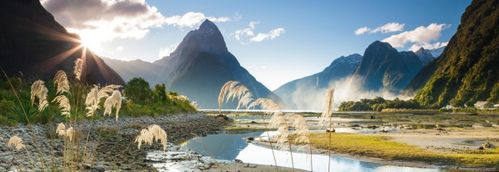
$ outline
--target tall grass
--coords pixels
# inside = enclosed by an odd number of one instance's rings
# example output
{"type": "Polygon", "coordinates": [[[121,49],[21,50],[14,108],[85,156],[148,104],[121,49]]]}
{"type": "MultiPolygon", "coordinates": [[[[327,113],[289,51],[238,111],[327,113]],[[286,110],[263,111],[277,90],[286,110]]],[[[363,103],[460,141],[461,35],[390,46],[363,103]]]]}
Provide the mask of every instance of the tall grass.
{"type": "Polygon", "coordinates": [[[293,133],[292,134],[295,138],[293,139],[294,143],[299,145],[302,144],[305,146],[309,145],[308,146],[308,150],[310,155],[310,167],[311,167],[310,171],[313,171],[313,165],[312,148],[310,142],[310,131],[306,121],[304,117],[300,115],[296,114],[295,114],[291,116],[293,122],[292,125],[295,129],[293,133]]]}
{"type": "MultiPolygon", "coordinates": [[[[331,121],[333,109],[334,99],[334,89],[333,87],[329,87],[327,91],[325,96],[325,100],[323,112],[322,112],[320,120],[320,124],[324,127],[326,132],[329,133],[328,138],[328,143],[330,146],[331,142],[331,134],[333,131],[333,129],[331,127],[332,123],[331,121]]],[[[331,150],[328,149],[328,172],[330,171],[331,159],[331,150]]]]}
{"type": "MultiPolygon", "coordinates": [[[[88,152],[81,152],[82,146],[87,147],[87,145],[80,145],[79,136],[80,131],[76,128],[77,119],[82,118],[81,113],[91,109],[91,112],[86,112],[94,114],[101,107],[99,98],[107,98],[105,104],[105,114],[109,115],[112,109],[116,109],[115,116],[118,121],[119,111],[121,107],[121,93],[117,90],[119,86],[114,86],[105,87],[99,92],[92,88],[89,94],[97,96],[95,100],[86,102],[82,107],[80,103],[80,95],[86,90],[84,85],[77,81],[75,81],[73,86],[71,87],[68,75],[64,71],[60,70],[55,73],[53,80],[54,93],[52,95],[43,80],[35,80],[31,85],[29,95],[30,104],[26,106],[21,96],[20,96],[22,89],[17,89],[5,73],[2,71],[14,95],[18,102],[17,106],[21,109],[24,115],[27,126],[31,128],[31,124],[30,119],[35,118],[40,115],[54,112],[49,108],[54,106],[62,117],[69,123],[69,128],[63,123],[58,124],[55,133],[62,138],[64,143],[63,150],[63,161],[61,166],[56,165],[54,160],[55,158],[53,152],[51,157],[42,153],[40,147],[41,143],[38,143],[37,135],[31,129],[26,131],[31,135],[32,145],[38,153],[37,155],[42,166],[37,168],[46,169],[46,158],[52,158],[52,170],[58,169],[58,167],[72,171],[76,169],[83,160],[82,155],[88,152]],[[32,108],[36,109],[37,113],[30,110],[32,108]]],[[[31,150],[26,149],[21,138],[17,136],[12,136],[7,145],[15,146],[17,150],[24,148],[29,155],[31,150]]],[[[78,81],[81,77],[82,69],[84,65],[82,60],[78,59],[75,63],[74,76],[78,81]]],[[[55,149],[49,145],[52,151],[55,149]]]]}
{"type": "Polygon", "coordinates": [[[293,153],[291,143],[289,139],[290,135],[288,121],[286,114],[282,113],[281,106],[272,100],[267,98],[260,98],[254,99],[253,95],[249,89],[245,86],[237,81],[228,81],[221,87],[220,92],[218,98],[218,106],[220,115],[222,104],[228,101],[237,101],[237,105],[236,109],[243,108],[260,108],[266,110],[265,116],[271,115],[268,127],[271,128],[277,128],[277,133],[272,139],[267,130],[267,137],[269,142],[273,157],[276,170],[278,170],[277,162],[274,151],[273,139],[275,139],[276,147],[281,149],[288,146],[289,150],[292,164],[293,171],[294,167],[293,153]]]}

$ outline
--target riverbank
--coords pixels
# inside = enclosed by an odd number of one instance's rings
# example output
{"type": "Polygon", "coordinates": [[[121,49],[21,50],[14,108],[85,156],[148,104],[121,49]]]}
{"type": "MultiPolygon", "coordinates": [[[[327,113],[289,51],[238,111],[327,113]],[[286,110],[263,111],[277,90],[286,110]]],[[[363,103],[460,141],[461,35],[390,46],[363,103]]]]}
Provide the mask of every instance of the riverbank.
{"type": "MultiPolygon", "coordinates": [[[[222,130],[222,128],[231,121],[218,117],[210,117],[203,114],[183,114],[181,115],[163,116],[154,118],[152,117],[139,117],[135,118],[129,117],[121,118],[117,122],[113,119],[109,119],[89,121],[80,121],[72,127],[78,131],[75,140],[79,142],[77,149],[81,151],[80,154],[84,154],[77,164],[70,167],[79,170],[101,171],[110,170],[155,170],[146,160],[147,151],[154,150],[160,150],[160,145],[150,146],[144,146],[139,150],[134,142],[135,137],[141,129],[146,127],[151,124],[157,124],[167,131],[169,142],[176,143],[198,136],[202,136],[211,133],[222,130]]],[[[64,150],[64,143],[62,139],[58,138],[55,133],[57,123],[48,125],[39,125],[8,127],[4,126],[0,127],[0,171],[19,170],[26,171],[44,169],[62,170],[62,157],[64,150]],[[17,135],[23,139],[26,149],[15,151],[7,147],[7,141],[12,135],[17,135]]]]}
{"type": "MultiPolygon", "coordinates": [[[[314,153],[327,154],[327,148],[332,149],[334,154],[381,164],[401,166],[448,169],[450,170],[495,171],[499,170],[499,133],[499,115],[489,114],[485,115],[440,113],[361,113],[346,113],[340,112],[334,114],[332,127],[337,130],[333,135],[331,148],[327,144],[327,137],[318,125],[318,118],[307,112],[306,119],[309,126],[314,132],[311,139],[314,146],[314,153]]],[[[267,121],[262,121],[260,115],[250,119],[246,113],[240,122],[226,128],[236,131],[247,129],[251,131],[264,129],[267,125],[267,121]]]]}

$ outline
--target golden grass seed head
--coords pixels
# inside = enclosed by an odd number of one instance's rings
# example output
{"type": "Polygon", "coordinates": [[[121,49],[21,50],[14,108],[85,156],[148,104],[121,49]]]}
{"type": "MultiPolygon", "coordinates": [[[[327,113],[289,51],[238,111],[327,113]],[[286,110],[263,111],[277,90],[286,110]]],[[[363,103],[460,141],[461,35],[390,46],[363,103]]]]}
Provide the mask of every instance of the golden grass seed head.
{"type": "Polygon", "coordinates": [[[70,93],[69,92],[70,88],[69,83],[67,76],[65,72],[61,70],[58,70],[55,75],[54,78],[54,85],[56,88],[56,94],[70,93]]]}
{"type": "Polygon", "coordinates": [[[81,80],[81,77],[83,69],[83,60],[81,58],[77,58],[75,61],[74,67],[74,71],[73,72],[75,76],[76,79],[81,80]]]}
{"type": "Polygon", "coordinates": [[[17,135],[13,135],[15,136],[12,136],[9,140],[7,144],[7,146],[14,149],[19,150],[26,147],[25,146],[23,143],[23,140],[19,137],[17,135]]]}
{"type": "Polygon", "coordinates": [[[41,80],[37,80],[32,84],[31,89],[30,98],[31,96],[31,103],[34,104],[35,104],[36,101],[38,106],[38,111],[43,111],[48,105],[47,97],[48,91],[44,83],[45,82],[41,80]]]}

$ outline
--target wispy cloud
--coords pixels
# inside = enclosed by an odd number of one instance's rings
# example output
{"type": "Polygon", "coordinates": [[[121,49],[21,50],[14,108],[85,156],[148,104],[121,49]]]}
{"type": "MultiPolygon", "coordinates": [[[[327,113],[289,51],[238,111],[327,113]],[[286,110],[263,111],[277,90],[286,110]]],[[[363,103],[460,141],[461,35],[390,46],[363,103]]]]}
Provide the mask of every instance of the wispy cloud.
{"type": "Polygon", "coordinates": [[[389,33],[394,32],[403,31],[404,29],[405,24],[403,24],[395,22],[390,22],[392,23],[387,23],[381,26],[372,29],[366,26],[359,28],[354,32],[356,36],[357,35],[360,35],[368,33],[389,33]]]}
{"type": "Polygon", "coordinates": [[[176,43],[164,48],[160,48],[158,55],[160,59],[161,58],[168,56],[176,49],[179,44],[180,43],[176,43]]]}
{"type": "Polygon", "coordinates": [[[421,48],[427,49],[429,50],[441,48],[447,46],[448,42],[436,42],[434,43],[426,43],[414,44],[408,49],[410,50],[414,52],[415,52],[421,48]]]}
{"type": "Polygon", "coordinates": [[[186,27],[188,28],[192,28],[197,26],[205,20],[208,19],[213,22],[217,22],[221,23],[231,21],[231,17],[213,17],[207,16],[204,14],[200,12],[188,12],[183,15],[178,15],[167,17],[165,20],[168,25],[171,25],[182,28],[186,27]]]}
{"type": "Polygon", "coordinates": [[[234,35],[235,39],[244,43],[248,41],[253,42],[261,42],[267,40],[272,40],[280,36],[284,33],[285,33],[285,29],[281,27],[275,28],[267,32],[257,33],[255,31],[256,25],[260,23],[256,21],[251,21],[248,25],[248,27],[235,31],[234,35]]]}
{"type": "Polygon", "coordinates": [[[444,29],[448,28],[448,24],[439,24],[433,23],[427,26],[420,26],[410,31],[406,31],[398,34],[392,35],[389,37],[384,39],[383,42],[386,42],[397,48],[401,48],[405,46],[405,45],[409,43],[413,44],[411,50],[419,47],[425,47],[429,48],[436,47],[438,48],[446,45],[446,42],[439,42],[431,43],[441,37],[441,33],[444,29]]]}

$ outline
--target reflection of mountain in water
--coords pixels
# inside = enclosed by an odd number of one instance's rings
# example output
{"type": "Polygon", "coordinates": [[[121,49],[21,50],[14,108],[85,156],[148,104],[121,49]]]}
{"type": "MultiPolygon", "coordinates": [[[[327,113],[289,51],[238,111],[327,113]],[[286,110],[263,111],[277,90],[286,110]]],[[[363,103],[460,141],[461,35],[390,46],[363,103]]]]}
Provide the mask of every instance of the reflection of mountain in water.
{"type": "MultiPolygon", "coordinates": [[[[209,135],[205,137],[198,137],[190,140],[183,148],[190,149],[203,155],[209,156],[215,159],[232,161],[238,159],[246,163],[264,165],[274,165],[272,150],[269,148],[257,145],[252,143],[248,144],[244,138],[249,137],[267,136],[262,132],[251,132],[253,133],[235,134],[219,134],[209,135]]],[[[401,171],[420,172],[436,172],[440,171],[439,169],[429,168],[420,168],[386,165],[363,161],[356,159],[348,158],[334,155],[330,160],[327,155],[321,154],[313,154],[313,171],[328,171],[327,168],[328,160],[331,161],[331,171],[338,172],[371,172],[380,171],[397,172],[401,171]]],[[[294,167],[297,169],[310,170],[310,153],[304,153],[308,151],[308,146],[304,150],[298,151],[294,149],[293,150],[294,167]]],[[[276,149],[273,150],[277,161],[277,165],[291,168],[292,166],[289,150],[286,147],[280,150],[276,149]]],[[[268,133],[272,136],[272,132],[268,133]]]]}
{"type": "Polygon", "coordinates": [[[237,156],[241,150],[248,146],[248,143],[243,139],[249,137],[255,137],[260,136],[263,132],[250,132],[252,133],[232,134],[218,134],[210,135],[203,137],[198,137],[190,140],[183,148],[187,148],[192,150],[203,155],[209,156],[215,159],[224,160],[234,160],[237,156]]]}

